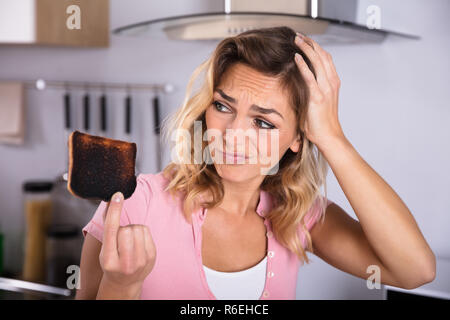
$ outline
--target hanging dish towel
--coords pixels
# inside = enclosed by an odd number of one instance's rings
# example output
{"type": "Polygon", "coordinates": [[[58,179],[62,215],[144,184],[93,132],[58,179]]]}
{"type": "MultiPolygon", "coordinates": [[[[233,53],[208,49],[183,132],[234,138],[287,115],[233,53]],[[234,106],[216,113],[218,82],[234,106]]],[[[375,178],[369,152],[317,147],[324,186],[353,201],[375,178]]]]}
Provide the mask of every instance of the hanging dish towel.
{"type": "Polygon", "coordinates": [[[25,128],[25,112],[24,103],[25,105],[24,84],[19,82],[0,82],[0,143],[12,144],[19,145],[24,143],[25,128]]]}

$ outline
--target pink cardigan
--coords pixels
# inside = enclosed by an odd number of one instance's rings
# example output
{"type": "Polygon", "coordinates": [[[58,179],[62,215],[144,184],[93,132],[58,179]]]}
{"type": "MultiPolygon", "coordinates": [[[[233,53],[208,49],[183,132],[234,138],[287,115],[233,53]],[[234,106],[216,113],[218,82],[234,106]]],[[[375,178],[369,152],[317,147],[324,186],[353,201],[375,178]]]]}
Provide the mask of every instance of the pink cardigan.
{"type": "MultiPolygon", "coordinates": [[[[157,257],[155,265],[152,271],[145,280],[143,284],[141,299],[157,299],[196,300],[217,299],[208,287],[203,268],[201,252],[201,228],[207,209],[200,209],[193,213],[192,225],[187,222],[182,213],[182,205],[181,196],[175,199],[167,192],[163,192],[168,181],[161,172],[155,174],[139,174],[137,178],[137,186],[132,196],[124,201],[123,209],[120,220],[120,225],[137,224],[143,224],[148,226],[157,250],[157,257]]],[[[301,265],[296,256],[278,242],[273,235],[270,222],[264,218],[267,231],[268,245],[267,275],[263,292],[259,299],[275,299],[294,300],[296,296],[296,287],[298,271],[301,265]]],[[[102,200],[93,217],[82,230],[85,237],[88,232],[102,242],[103,222],[102,215],[106,207],[107,203],[102,200]]],[[[256,210],[259,215],[264,217],[266,211],[270,209],[271,203],[271,195],[261,189],[259,202],[256,210]]],[[[305,218],[307,227],[309,231],[321,215],[318,209],[317,199],[305,218]]],[[[304,247],[307,242],[299,226],[299,235],[304,247]]],[[[327,199],[327,205],[333,202],[327,199]]]]}

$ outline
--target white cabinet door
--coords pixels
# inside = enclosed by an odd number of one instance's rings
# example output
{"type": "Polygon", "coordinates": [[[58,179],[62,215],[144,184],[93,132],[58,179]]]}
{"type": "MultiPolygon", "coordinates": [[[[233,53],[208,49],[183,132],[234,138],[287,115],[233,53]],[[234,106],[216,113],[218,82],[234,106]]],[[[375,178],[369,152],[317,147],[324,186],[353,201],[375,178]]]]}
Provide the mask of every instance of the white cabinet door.
{"type": "Polygon", "coordinates": [[[36,7],[36,0],[0,0],[0,43],[34,43],[36,40],[36,17],[35,13],[36,7]]]}

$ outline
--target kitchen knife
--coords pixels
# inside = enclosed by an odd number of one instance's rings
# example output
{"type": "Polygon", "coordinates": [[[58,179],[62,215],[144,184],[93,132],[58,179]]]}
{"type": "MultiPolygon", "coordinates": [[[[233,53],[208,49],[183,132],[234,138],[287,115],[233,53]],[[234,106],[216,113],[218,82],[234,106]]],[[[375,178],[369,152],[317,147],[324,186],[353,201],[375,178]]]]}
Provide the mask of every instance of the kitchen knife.
{"type": "Polygon", "coordinates": [[[84,96],[83,101],[84,120],[84,129],[85,131],[89,131],[90,125],[90,98],[88,93],[87,92],[84,96]]]}
{"type": "Polygon", "coordinates": [[[153,107],[154,115],[153,114],[154,122],[154,134],[155,132],[157,138],[156,145],[157,153],[156,151],[157,164],[157,168],[159,173],[162,169],[162,161],[160,135],[160,119],[159,100],[159,96],[155,95],[152,102],[153,103],[153,107]]]}
{"type": "Polygon", "coordinates": [[[129,96],[128,94],[125,100],[126,105],[125,108],[125,130],[127,135],[130,135],[131,131],[131,101],[132,103],[130,94],[129,96]]]}
{"type": "Polygon", "coordinates": [[[101,97],[100,98],[100,128],[104,136],[106,135],[107,127],[107,103],[106,94],[103,93],[101,97]]]}

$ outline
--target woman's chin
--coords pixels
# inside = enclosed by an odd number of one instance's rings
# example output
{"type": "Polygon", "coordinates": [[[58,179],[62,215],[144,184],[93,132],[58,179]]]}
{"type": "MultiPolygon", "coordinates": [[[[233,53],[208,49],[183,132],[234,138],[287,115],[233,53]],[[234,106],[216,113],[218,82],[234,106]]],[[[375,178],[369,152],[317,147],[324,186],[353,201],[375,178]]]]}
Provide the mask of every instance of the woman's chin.
{"type": "Polygon", "coordinates": [[[259,172],[257,166],[248,164],[229,164],[223,163],[225,164],[215,164],[216,170],[220,176],[224,179],[231,181],[235,181],[235,182],[247,180],[252,177],[256,175],[257,172],[259,172]]]}

